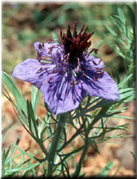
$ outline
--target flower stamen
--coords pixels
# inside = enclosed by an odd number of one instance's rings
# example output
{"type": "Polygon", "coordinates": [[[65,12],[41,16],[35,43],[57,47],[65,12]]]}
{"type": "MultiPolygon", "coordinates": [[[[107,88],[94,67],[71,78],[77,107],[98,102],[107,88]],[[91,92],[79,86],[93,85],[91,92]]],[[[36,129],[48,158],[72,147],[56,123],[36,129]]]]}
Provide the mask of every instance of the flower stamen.
{"type": "Polygon", "coordinates": [[[62,31],[60,31],[60,35],[64,46],[65,54],[71,53],[70,54],[69,63],[70,63],[75,66],[76,60],[74,59],[79,58],[81,60],[82,58],[81,57],[83,56],[83,52],[87,50],[91,44],[91,41],[89,41],[90,37],[94,34],[95,31],[92,32],[88,34],[87,32],[88,28],[88,26],[85,28],[85,24],[84,23],[79,33],[77,35],[77,22],[75,21],[73,33],[73,36],[72,36],[70,28],[70,25],[68,25],[67,33],[65,34],[62,33],[62,31]],[[84,27],[85,29],[84,31],[84,27]]]}

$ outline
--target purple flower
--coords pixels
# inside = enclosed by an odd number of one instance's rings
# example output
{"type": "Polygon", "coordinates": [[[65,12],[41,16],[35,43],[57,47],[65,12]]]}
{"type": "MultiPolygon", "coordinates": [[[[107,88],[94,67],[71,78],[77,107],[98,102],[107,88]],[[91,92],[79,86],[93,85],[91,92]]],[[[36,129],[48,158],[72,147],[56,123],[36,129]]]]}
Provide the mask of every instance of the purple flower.
{"type": "Polygon", "coordinates": [[[84,97],[88,94],[92,96],[100,97],[109,100],[119,100],[119,93],[117,85],[113,80],[107,73],[103,71],[104,64],[102,59],[96,58],[90,55],[93,51],[97,54],[98,49],[93,49],[89,52],[87,51],[91,43],[90,39],[94,32],[87,34],[88,25],[84,30],[85,23],[82,27],[79,33],[76,31],[77,24],[75,21],[74,31],[72,35],[69,24],[66,34],[61,33],[62,44],[58,43],[54,43],[54,40],[44,43],[36,42],[34,45],[37,51],[37,59],[28,59],[16,66],[13,73],[13,77],[17,78],[21,80],[29,82],[41,90],[43,94],[45,102],[46,102],[51,110],[55,115],[67,112],[76,109],[79,105],[84,97]]]}

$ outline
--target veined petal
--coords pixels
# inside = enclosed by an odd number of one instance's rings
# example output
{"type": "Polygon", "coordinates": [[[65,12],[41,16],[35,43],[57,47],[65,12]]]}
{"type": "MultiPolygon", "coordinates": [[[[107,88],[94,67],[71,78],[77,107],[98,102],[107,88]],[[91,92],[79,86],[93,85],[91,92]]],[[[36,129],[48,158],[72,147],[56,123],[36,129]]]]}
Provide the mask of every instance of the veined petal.
{"type": "Polygon", "coordinates": [[[30,82],[30,83],[39,88],[40,88],[43,82],[43,75],[46,73],[45,68],[46,65],[42,65],[38,60],[34,59],[28,59],[24,61],[16,66],[14,69],[12,76],[21,80],[24,81],[30,82]]]}
{"type": "Polygon", "coordinates": [[[103,69],[104,67],[104,63],[102,59],[96,58],[91,55],[87,58],[86,57],[86,61],[87,67],[88,65],[90,69],[103,69]]]}
{"type": "Polygon", "coordinates": [[[94,73],[96,72],[88,71],[87,75],[82,77],[81,80],[84,83],[82,84],[84,89],[92,96],[100,97],[105,99],[108,100],[119,100],[119,98],[120,98],[118,89],[117,85],[113,79],[105,72],[103,72],[103,74],[96,76],[98,74],[94,73]]]}
{"type": "Polygon", "coordinates": [[[38,52],[45,51],[45,53],[48,53],[50,47],[51,48],[53,46],[58,45],[55,43],[50,43],[46,42],[48,43],[35,42],[34,45],[34,46],[38,52]],[[42,47],[43,48],[39,48],[40,44],[42,47]],[[42,44],[43,44],[43,45],[42,46],[42,44]]]}
{"type": "Polygon", "coordinates": [[[47,103],[54,115],[56,115],[67,112],[73,110],[77,108],[81,102],[81,101],[86,94],[82,87],[83,86],[79,83],[80,84],[75,84],[72,86],[69,79],[68,78],[67,73],[63,74],[55,73],[57,74],[51,74],[47,76],[44,80],[43,84],[41,88],[42,94],[43,92],[45,102],[47,103]]]}
{"type": "Polygon", "coordinates": [[[51,57],[53,56],[51,55],[55,55],[58,51],[62,51],[63,46],[59,45],[55,43],[50,43],[46,42],[48,43],[35,42],[34,45],[34,46],[36,49],[40,54],[40,56],[46,57],[44,56],[51,57]]]}

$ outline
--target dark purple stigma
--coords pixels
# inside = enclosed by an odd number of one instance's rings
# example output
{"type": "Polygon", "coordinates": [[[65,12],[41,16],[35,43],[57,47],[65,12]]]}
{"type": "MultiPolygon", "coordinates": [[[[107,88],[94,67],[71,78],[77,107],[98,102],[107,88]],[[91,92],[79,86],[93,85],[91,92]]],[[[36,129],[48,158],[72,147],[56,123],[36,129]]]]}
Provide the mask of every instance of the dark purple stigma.
{"type": "Polygon", "coordinates": [[[89,40],[94,33],[94,31],[90,33],[87,33],[88,27],[88,25],[84,30],[85,25],[84,23],[79,33],[77,35],[77,29],[76,31],[77,26],[77,22],[75,20],[74,31],[73,29],[73,34],[72,34],[70,29],[70,25],[68,25],[67,33],[66,34],[62,34],[62,30],[60,33],[64,47],[65,51],[65,54],[69,54],[69,61],[72,65],[73,64],[78,61],[76,60],[79,59],[80,59],[80,62],[83,58],[84,60],[83,53],[83,52],[87,52],[87,51],[91,44],[91,40],[90,42],[89,40]]]}

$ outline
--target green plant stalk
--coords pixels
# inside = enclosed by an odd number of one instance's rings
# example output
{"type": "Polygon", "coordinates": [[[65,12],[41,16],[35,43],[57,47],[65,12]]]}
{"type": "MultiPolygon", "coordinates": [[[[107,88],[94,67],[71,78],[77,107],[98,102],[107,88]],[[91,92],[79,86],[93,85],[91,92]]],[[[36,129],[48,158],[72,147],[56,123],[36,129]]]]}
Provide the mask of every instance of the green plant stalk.
{"type": "Polygon", "coordinates": [[[90,146],[87,145],[84,149],[82,153],[81,157],[78,163],[75,171],[73,175],[71,176],[74,177],[78,177],[79,173],[80,173],[83,162],[84,159],[87,153],[88,147],[90,146]]]}
{"type": "MultiPolygon", "coordinates": [[[[83,162],[84,159],[87,153],[87,152],[89,145],[87,145],[86,144],[88,144],[88,137],[89,131],[87,132],[85,132],[85,144],[85,148],[84,148],[82,153],[81,156],[81,157],[76,167],[76,169],[72,176],[73,177],[78,177],[80,173],[83,162]]],[[[83,122],[85,120],[83,116],[82,117],[83,122]]],[[[81,107],[80,110],[82,109],[81,107]]]]}
{"type": "Polygon", "coordinates": [[[58,145],[60,141],[60,137],[63,129],[64,128],[65,120],[66,119],[64,114],[62,114],[61,116],[60,114],[59,121],[61,123],[58,123],[57,130],[53,137],[51,146],[49,152],[49,159],[48,157],[49,161],[48,166],[47,176],[52,176],[54,161],[56,157],[56,152],[58,148],[58,145]]]}

